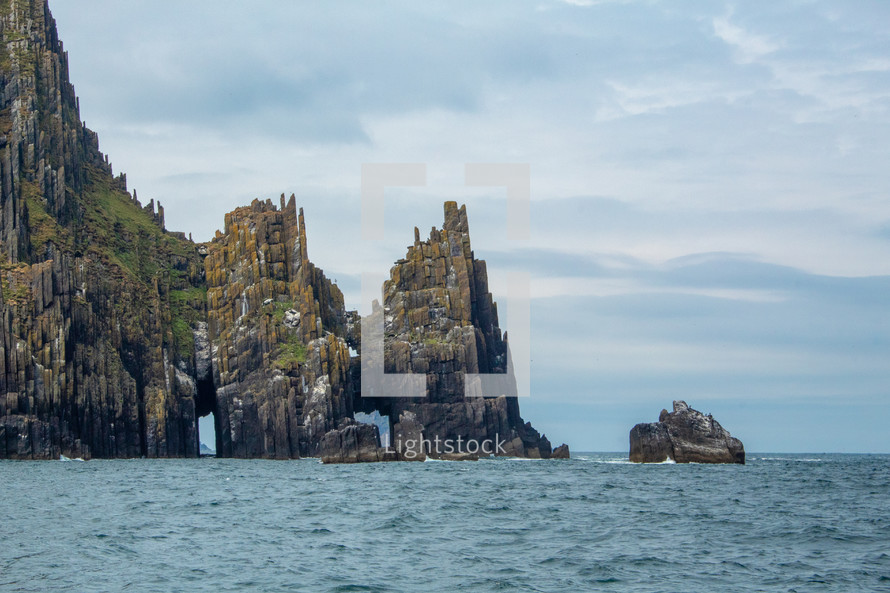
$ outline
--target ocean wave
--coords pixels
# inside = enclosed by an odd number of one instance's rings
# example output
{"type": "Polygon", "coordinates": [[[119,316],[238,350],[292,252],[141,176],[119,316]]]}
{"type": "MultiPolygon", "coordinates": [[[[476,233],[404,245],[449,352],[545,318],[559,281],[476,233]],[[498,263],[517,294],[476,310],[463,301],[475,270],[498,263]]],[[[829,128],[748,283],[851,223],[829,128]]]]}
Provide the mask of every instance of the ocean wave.
{"type": "Polygon", "coordinates": [[[7,490],[28,495],[0,497],[0,516],[8,517],[3,538],[8,558],[0,558],[0,590],[124,591],[138,583],[148,591],[186,590],[201,593],[234,590],[380,591],[390,593],[467,590],[482,593],[510,591],[570,592],[596,590],[638,592],[658,589],[708,593],[719,589],[750,593],[765,590],[811,590],[816,573],[836,591],[884,590],[890,573],[885,493],[890,489],[890,456],[757,454],[754,471],[713,472],[710,468],[637,469],[623,452],[585,453],[563,462],[518,465],[505,458],[481,463],[418,466],[410,464],[370,464],[346,476],[340,467],[307,462],[276,464],[221,459],[209,464],[185,460],[97,461],[84,465],[0,463],[0,476],[7,490]],[[831,463],[786,463],[819,458],[831,463]]]}

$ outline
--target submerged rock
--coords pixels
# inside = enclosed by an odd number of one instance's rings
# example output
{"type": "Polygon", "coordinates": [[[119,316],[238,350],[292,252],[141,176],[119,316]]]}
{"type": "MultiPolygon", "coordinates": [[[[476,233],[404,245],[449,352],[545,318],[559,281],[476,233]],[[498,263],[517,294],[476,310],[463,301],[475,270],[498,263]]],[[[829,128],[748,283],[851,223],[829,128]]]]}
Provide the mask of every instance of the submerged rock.
{"type": "Polygon", "coordinates": [[[710,415],[706,415],[689,407],[684,401],[673,401],[673,413],[663,409],[658,422],[637,424],[630,432],[630,461],[644,463],[658,463],[670,460],[680,463],[745,463],[745,454],[742,442],[738,439],[733,437],[710,415]]]}

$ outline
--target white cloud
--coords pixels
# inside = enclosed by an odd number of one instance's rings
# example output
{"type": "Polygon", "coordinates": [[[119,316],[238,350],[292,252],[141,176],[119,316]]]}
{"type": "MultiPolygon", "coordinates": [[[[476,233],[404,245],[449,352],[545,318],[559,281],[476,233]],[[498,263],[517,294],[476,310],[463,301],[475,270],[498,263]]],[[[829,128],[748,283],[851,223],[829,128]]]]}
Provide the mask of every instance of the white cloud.
{"type": "Polygon", "coordinates": [[[731,102],[751,93],[751,90],[726,85],[723,81],[703,80],[699,79],[685,80],[656,75],[648,79],[630,84],[611,80],[605,82],[614,93],[615,101],[620,109],[618,113],[605,107],[597,112],[597,121],[607,121],[614,118],[616,114],[640,115],[663,112],[668,109],[689,106],[712,101],[720,101],[731,102]]]}
{"type": "Polygon", "coordinates": [[[768,63],[775,80],[773,87],[780,89],[787,89],[814,101],[809,107],[801,109],[794,115],[794,122],[799,123],[832,122],[843,116],[843,110],[852,110],[860,117],[885,119],[890,109],[890,85],[875,85],[864,78],[871,73],[882,73],[890,69],[890,65],[881,60],[855,61],[847,64],[811,62],[798,60],[775,60],[768,63]]]}
{"type": "Polygon", "coordinates": [[[713,28],[715,35],[734,48],[739,62],[744,64],[755,62],[760,58],[778,50],[782,45],[769,38],[751,32],[730,22],[731,15],[720,17],[715,17],[712,21],[713,28]]]}

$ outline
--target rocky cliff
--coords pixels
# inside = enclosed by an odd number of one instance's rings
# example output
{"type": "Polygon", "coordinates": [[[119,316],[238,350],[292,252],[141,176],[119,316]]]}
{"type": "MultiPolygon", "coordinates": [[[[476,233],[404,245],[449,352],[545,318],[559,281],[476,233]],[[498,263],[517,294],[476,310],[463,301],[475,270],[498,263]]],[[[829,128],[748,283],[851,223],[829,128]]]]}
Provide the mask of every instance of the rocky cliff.
{"type": "Polygon", "coordinates": [[[466,208],[447,201],[444,207],[444,224],[441,230],[433,228],[428,239],[421,242],[418,228],[405,257],[396,263],[384,288],[385,373],[418,373],[426,376],[427,394],[426,398],[363,398],[360,403],[363,409],[375,409],[390,417],[394,426],[392,445],[396,450],[408,449],[404,441],[417,442],[419,433],[430,443],[416,453],[442,456],[446,451],[444,443],[452,442],[452,453],[466,453],[457,440],[496,443],[498,447],[489,444],[498,454],[549,459],[553,452],[549,441],[521,418],[517,397],[465,397],[464,382],[466,373],[506,373],[508,344],[498,325],[497,307],[488,288],[487,268],[484,261],[476,259],[471,246],[466,208]],[[399,438],[398,423],[417,425],[409,431],[411,438],[399,438]]]}
{"type": "Polygon", "coordinates": [[[203,269],[196,253],[184,238],[166,233],[152,203],[150,213],[126,192],[125,177],[114,177],[107,159],[99,152],[97,137],[80,121],[77,101],[68,79],[67,60],[46,3],[33,0],[6,0],[0,4],[0,259],[2,263],[2,300],[0,304],[0,457],[25,458],[74,457],[197,456],[194,398],[189,384],[178,381],[177,369],[190,369],[190,349],[178,333],[190,306],[178,298],[195,290],[203,269]]]}
{"type": "Polygon", "coordinates": [[[639,424],[633,427],[630,433],[630,453],[629,458],[631,462],[656,463],[672,460],[678,463],[745,463],[745,454],[742,442],[732,436],[710,415],[706,415],[691,408],[683,401],[673,401],[673,413],[663,409],[658,422],[639,424]]]}
{"type": "Polygon", "coordinates": [[[309,261],[303,212],[297,212],[293,195],[286,205],[282,194],[280,210],[270,202],[255,201],[251,206],[237,209],[225,217],[225,229],[206,248],[205,266],[207,282],[208,320],[207,338],[211,344],[210,359],[198,381],[211,381],[215,389],[215,402],[209,402],[215,413],[218,455],[226,456],[288,458],[319,455],[322,436],[352,418],[354,390],[350,372],[351,360],[347,341],[347,317],[341,292],[309,261]]]}
{"type": "MultiPolygon", "coordinates": [[[[0,458],[39,459],[66,457],[182,457],[199,455],[197,417],[214,414],[218,456],[292,458],[313,455],[340,462],[418,458],[381,447],[379,428],[355,421],[356,411],[378,411],[388,416],[390,433],[405,440],[441,438],[495,440],[503,444],[502,454],[550,458],[551,444],[520,417],[517,399],[463,397],[463,374],[505,371],[507,343],[497,324],[497,310],[488,291],[485,264],[473,257],[465,209],[447,202],[445,225],[422,243],[419,238],[394,268],[386,289],[386,370],[426,374],[431,391],[424,401],[361,397],[359,365],[360,320],[355,312],[346,312],[342,292],[309,260],[304,217],[294,200],[258,201],[225,215],[224,229],[203,245],[164,228],[164,209],[152,199],[144,207],[100,151],[97,136],[80,121],[79,106],[68,77],[67,59],[46,2],[39,0],[0,0],[0,355],[0,458]]],[[[555,456],[569,455],[563,446],[555,456]]]]}

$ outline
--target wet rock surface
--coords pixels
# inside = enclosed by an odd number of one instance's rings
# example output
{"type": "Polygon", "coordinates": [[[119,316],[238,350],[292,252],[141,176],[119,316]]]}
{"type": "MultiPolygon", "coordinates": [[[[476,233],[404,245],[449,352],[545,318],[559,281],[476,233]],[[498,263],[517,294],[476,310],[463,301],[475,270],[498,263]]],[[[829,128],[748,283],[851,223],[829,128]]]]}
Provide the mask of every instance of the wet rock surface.
{"type": "Polygon", "coordinates": [[[376,426],[368,424],[351,424],[339,429],[332,430],[325,434],[321,442],[320,453],[321,460],[325,463],[349,463],[374,462],[397,459],[391,454],[388,459],[386,450],[380,447],[379,433],[376,426]]]}

